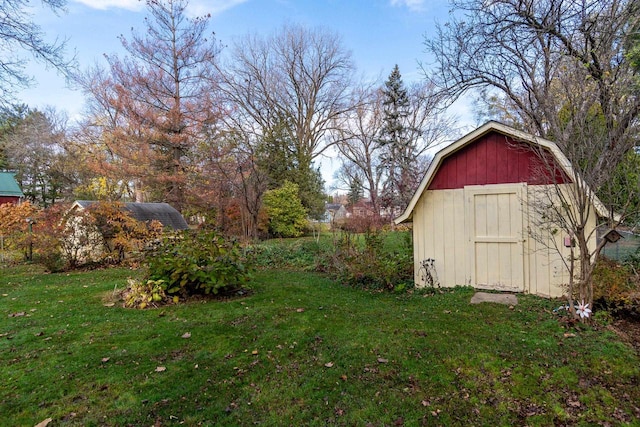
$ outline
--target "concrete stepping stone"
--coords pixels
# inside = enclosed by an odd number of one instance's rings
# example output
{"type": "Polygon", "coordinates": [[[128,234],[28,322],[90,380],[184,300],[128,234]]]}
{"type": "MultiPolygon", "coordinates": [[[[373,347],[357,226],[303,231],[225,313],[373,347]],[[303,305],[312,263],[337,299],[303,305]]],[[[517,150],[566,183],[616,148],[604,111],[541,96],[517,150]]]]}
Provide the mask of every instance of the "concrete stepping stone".
{"type": "Polygon", "coordinates": [[[513,294],[501,293],[476,292],[471,299],[471,304],[477,304],[485,302],[489,302],[502,304],[509,305],[515,305],[518,303],[516,295],[513,294]]]}

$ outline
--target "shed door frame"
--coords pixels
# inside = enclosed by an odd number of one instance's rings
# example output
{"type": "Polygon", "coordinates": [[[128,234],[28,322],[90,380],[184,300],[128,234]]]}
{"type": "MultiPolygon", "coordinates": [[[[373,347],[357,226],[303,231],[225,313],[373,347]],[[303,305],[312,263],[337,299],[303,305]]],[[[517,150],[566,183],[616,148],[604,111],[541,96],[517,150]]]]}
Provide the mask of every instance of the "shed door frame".
{"type": "Polygon", "coordinates": [[[526,240],[525,219],[525,207],[526,183],[517,183],[513,184],[501,184],[464,186],[465,212],[465,233],[468,242],[467,249],[467,276],[471,281],[471,285],[478,288],[507,291],[524,292],[526,288],[526,264],[524,244],[526,240]],[[476,213],[475,200],[476,196],[489,195],[503,195],[505,194],[515,194],[519,208],[513,223],[517,231],[509,236],[501,236],[477,235],[476,230],[476,213]],[[519,270],[511,273],[520,282],[514,286],[510,284],[499,284],[479,283],[476,264],[477,248],[483,243],[511,245],[516,245],[514,249],[518,255],[513,258],[516,265],[511,265],[511,267],[519,270]]]}

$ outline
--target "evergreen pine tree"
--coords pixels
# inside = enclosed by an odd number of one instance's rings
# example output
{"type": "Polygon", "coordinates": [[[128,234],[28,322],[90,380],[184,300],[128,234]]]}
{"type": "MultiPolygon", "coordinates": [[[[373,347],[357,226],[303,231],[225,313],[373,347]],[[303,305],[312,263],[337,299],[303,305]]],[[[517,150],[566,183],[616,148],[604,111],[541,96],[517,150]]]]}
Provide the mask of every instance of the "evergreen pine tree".
{"type": "Polygon", "coordinates": [[[387,206],[402,206],[407,203],[411,196],[412,188],[407,185],[407,178],[413,169],[418,156],[415,152],[415,141],[411,140],[411,131],[406,122],[410,112],[410,100],[397,64],[395,65],[382,90],[383,102],[384,125],[379,138],[379,143],[383,150],[382,162],[387,174],[386,180],[383,188],[382,203],[387,206]]]}
{"type": "Polygon", "coordinates": [[[359,177],[355,177],[351,180],[349,192],[347,197],[349,205],[353,206],[357,203],[362,199],[364,195],[364,191],[362,181],[359,177]]]}

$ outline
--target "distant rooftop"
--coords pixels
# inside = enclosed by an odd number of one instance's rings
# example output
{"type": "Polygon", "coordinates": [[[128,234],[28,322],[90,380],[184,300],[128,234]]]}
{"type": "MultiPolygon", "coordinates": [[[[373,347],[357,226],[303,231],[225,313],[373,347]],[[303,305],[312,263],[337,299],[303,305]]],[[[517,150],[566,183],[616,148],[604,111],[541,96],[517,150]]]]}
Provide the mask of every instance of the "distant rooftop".
{"type": "MultiPolygon", "coordinates": [[[[170,227],[176,230],[188,229],[188,225],[181,214],[173,207],[166,203],[145,203],[129,202],[123,204],[126,210],[130,212],[133,217],[139,221],[144,222],[155,220],[159,221],[165,227],[170,227]]],[[[79,200],[75,202],[85,209],[98,202],[94,201],[79,200]]]]}

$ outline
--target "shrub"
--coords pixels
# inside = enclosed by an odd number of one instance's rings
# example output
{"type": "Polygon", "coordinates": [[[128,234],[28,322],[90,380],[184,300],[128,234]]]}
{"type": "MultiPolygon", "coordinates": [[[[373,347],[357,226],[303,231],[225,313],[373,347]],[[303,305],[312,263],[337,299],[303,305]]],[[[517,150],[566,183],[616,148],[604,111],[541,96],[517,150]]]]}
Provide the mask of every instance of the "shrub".
{"type": "Polygon", "coordinates": [[[247,255],[251,258],[252,264],[259,268],[285,268],[309,271],[315,270],[317,261],[322,257],[323,251],[327,250],[322,244],[314,240],[304,239],[298,239],[294,241],[279,242],[278,244],[266,243],[250,246],[247,250],[247,255]]]}
{"type": "Polygon", "coordinates": [[[348,232],[343,232],[337,243],[330,261],[324,263],[329,273],[344,283],[353,286],[369,289],[382,289],[399,291],[413,288],[413,261],[411,248],[407,240],[394,246],[394,250],[386,250],[384,244],[388,234],[375,230],[370,230],[364,234],[364,244],[361,248],[359,236],[348,232]]]}
{"type": "Polygon", "coordinates": [[[146,258],[149,279],[166,283],[166,294],[187,297],[200,294],[216,294],[229,292],[243,287],[249,279],[249,272],[241,256],[239,245],[233,241],[228,241],[214,231],[199,231],[187,230],[164,238],[158,245],[149,252],[146,258]]]}
{"type": "Polygon", "coordinates": [[[34,233],[29,231],[29,224],[37,223],[38,216],[41,214],[41,209],[27,201],[20,204],[15,204],[9,203],[0,205],[0,234],[3,238],[3,245],[5,250],[9,250],[22,252],[25,260],[28,260],[29,248],[33,248],[34,240],[34,233]]]}
{"type": "Polygon", "coordinates": [[[299,191],[299,186],[286,180],[282,187],[268,191],[264,197],[264,207],[269,219],[269,230],[270,234],[276,237],[300,237],[307,226],[307,213],[298,195],[299,191]]]}
{"type": "Polygon", "coordinates": [[[390,220],[378,216],[372,215],[363,217],[355,216],[345,219],[339,226],[339,228],[348,232],[357,233],[365,233],[374,230],[380,230],[389,224],[390,220]]]}
{"type": "Polygon", "coordinates": [[[64,255],[61,240],[65,232],[65,228],[62,222],[63,217],[68,208],[66,204],[58,203],[45,209],[38,208],[27,201],[19,205],[5,204],[0,206],[0,234],[5,237],[4,245],[6,249],[20,250],[26,260],[34,261],[41,264],[50,272],[57,272],[68,268],[70,262],[64,255]]]}
{"type": "Polygon", "coordinates": [[[165,291],[167,286],[166,282],[162,280],[151,280],[141,281],[132,279],[128,279],[128,287],[123,291],[124,307],[143,309],[149,307],[155,307],[168,301],[168,298],[165,291]]]}
{"type": "Polygon", "coordinates": [[[57,272],[65,270],[76,265],[74,261],[66,255],[64,242],[64,238],[66,231],[62,219],[70,206],[62,203],[58,203],[41,211],[33,225],[33,242],[34,260],[42,265],[50,272],[57,272]]]}
{"type": "Polygon", "coordinates": [[[632,265],[628,263],[621,264],[606,258],[600,258],[593,273],[594,303],[599,307],[609,311],[615,316],[625,316],[640,317],[640,278],[632,265]]]}

